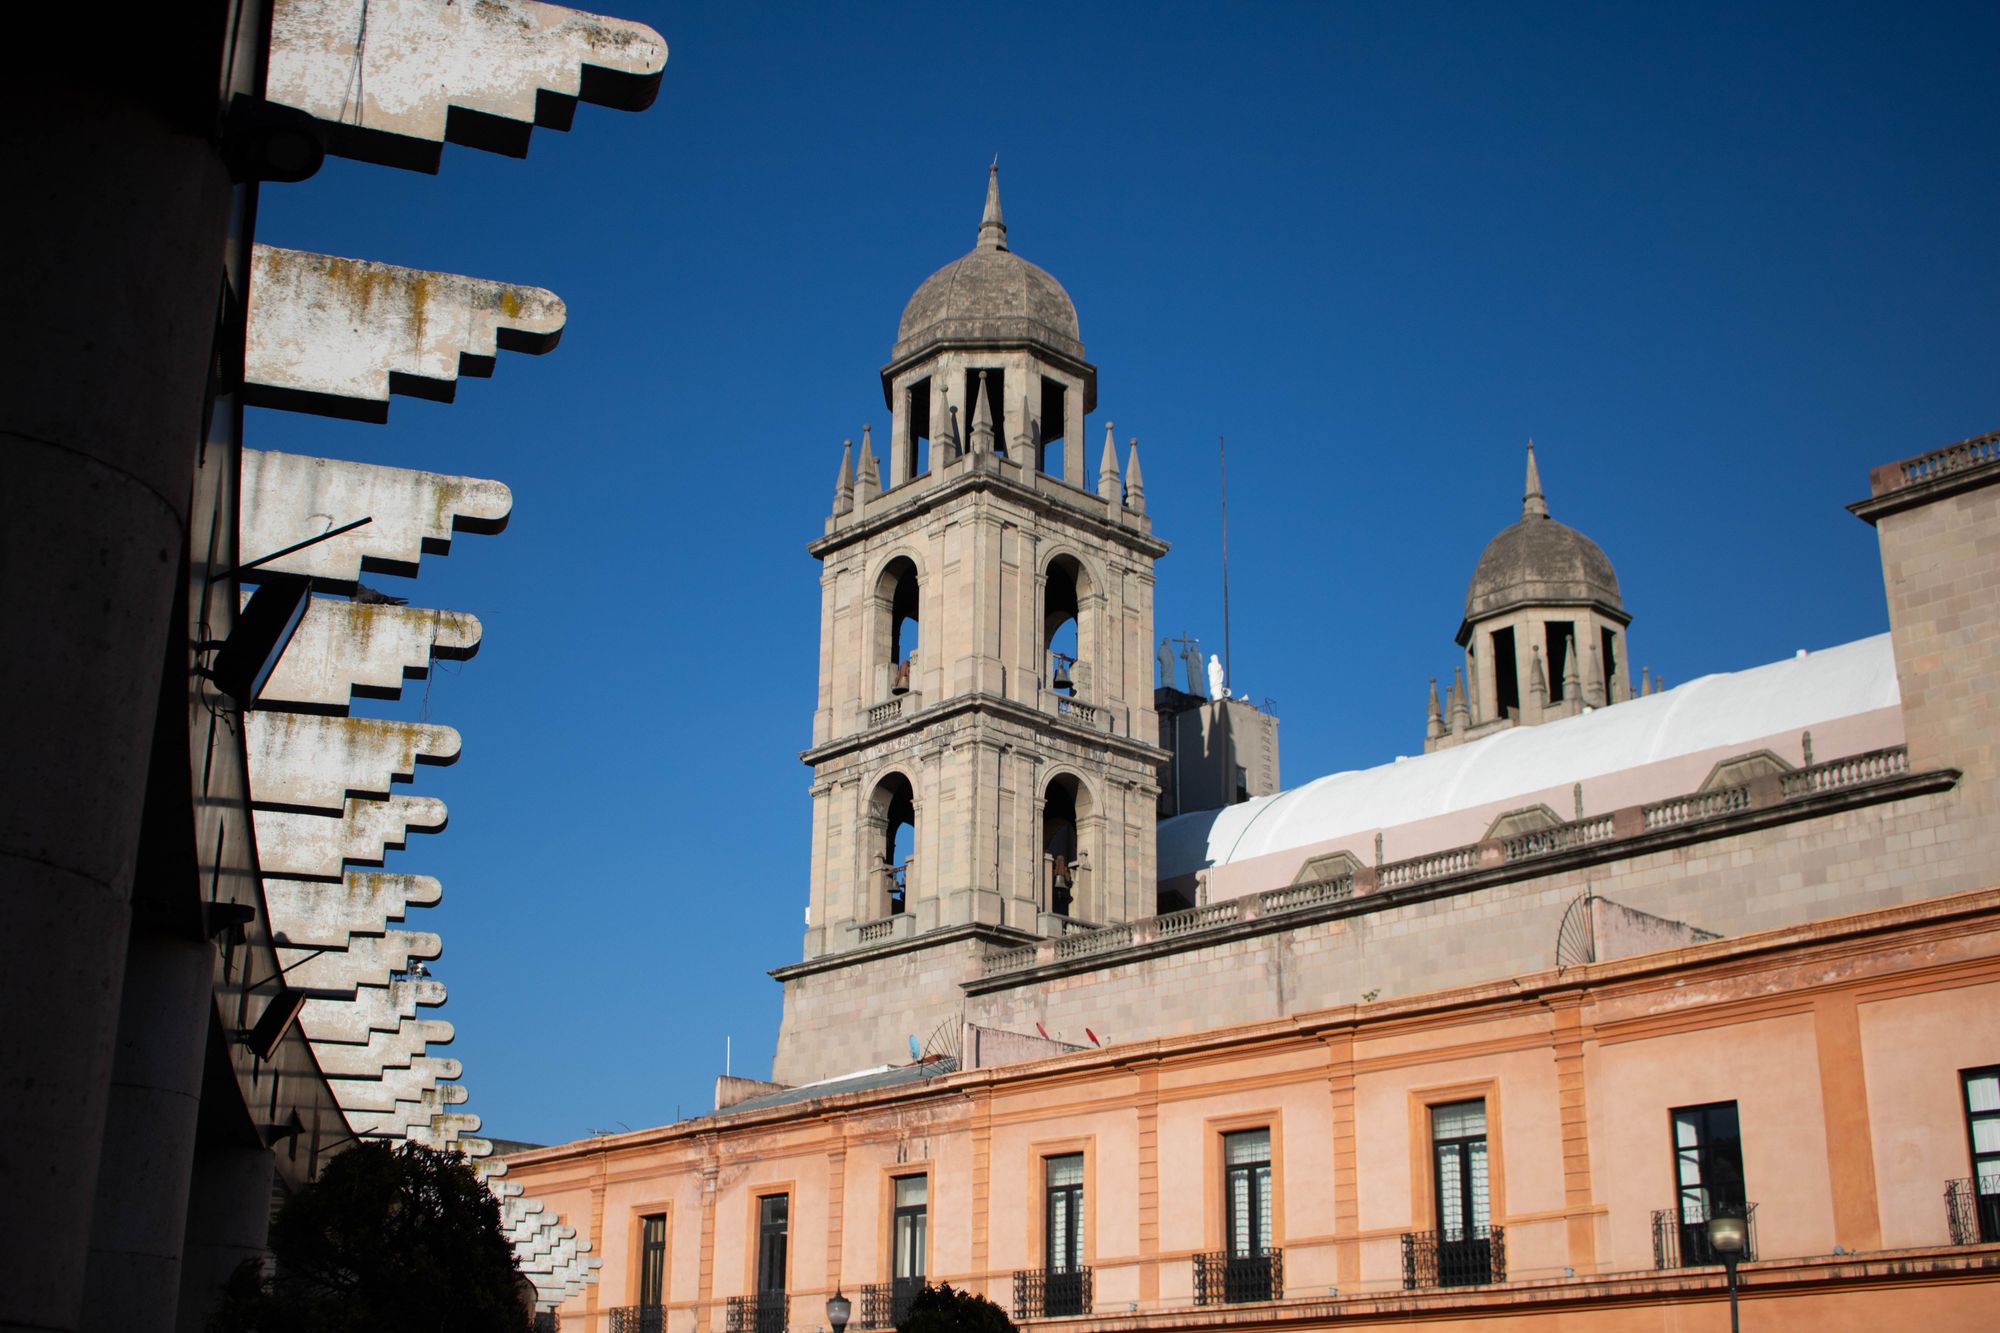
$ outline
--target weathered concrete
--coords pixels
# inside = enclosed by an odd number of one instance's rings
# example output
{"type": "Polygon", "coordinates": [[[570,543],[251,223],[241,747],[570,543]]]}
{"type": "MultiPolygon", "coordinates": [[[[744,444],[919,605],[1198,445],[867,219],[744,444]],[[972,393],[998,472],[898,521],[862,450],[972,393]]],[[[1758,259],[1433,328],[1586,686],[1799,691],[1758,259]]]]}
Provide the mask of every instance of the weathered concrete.
{"type": "Polygon", "coordinates": [[[255,799],[261,805],[309,808],[339,813],[351,796],[388,795],[392,784],[411,780],[419,764],[446,765],[456,761],[460,750],[460,733],[447,726],[370,718],[336,717],[257,710],[245,715],[245,736],[255,799]]]}
{"type": "Polygon", "coordinates": [[[315,597],[257,700],[262,708],[300,707],[346,711],[356,693],[385,698],[397,698],[408,679],[427,677],[433,660],[470,658],[476,651],[482,633],[479,620],[470,613],[359,603],[315,597]]]}
{"type": "Polygon", "coordinates": [[[339,883],[271,877],[265,880],[265,895],[274,930],[283,932],[292,943],[301,947],[345,947],[350,934],[382,934],[390,921],[402,921],[410,907],[432,906],[441,900],[442,888],[437,879],[427,876],[348,870],[339,883]]]}
{"type": "MultiPolygon", "coordinates": [[[[366,569],[414,576],[423,555],[447,555],[454,532],[495,533],[503,529],[512,510],[512,491],[497,481],[246,448],[242,463],[241,546],[253,560],[365,517],[368,523],[259,566],[273,573],[300,575],[328,584],[353,584],[366,569]]],[[[468,648],[477,641],[476,629],[471,639],[451,646],[468,648]]]]}
{"type": "Polygon", "coordinates": [[[333,128],[330,149],[386,164],[436,170],[436,144],[446,139],[520,156],[525,155],[531,125],[567,129],[576,99],[637,111],[651,103],[667,58],[666,42],[646,25],[523,0],[495,0],[440,6],[417,0],[279,0],[274,12],[267,95],[275,101],[307,111],[333,128]]]}
{"type": "Polygon", "coordinates": [[[252,403],[373,421],[385,421],[392,391],[450,402],[459,375],[489,375],[499,349],[538,354],[554,348],[567,315],[561,299],[544,289],[259,245],[255,250],[245,349],[245,399],[252,403]]]}
{"type": "Polygon", "coordinates": [[[387,849],[402,847],[410,832],[434,833],[444,828],[448,813],[444,802],[433,797],[393,796],[380,800],[348,799],[337,817],[287,811],[259,810],[254,814],[259,846],[265,868],[279,875],[338,879],[346,862],[380,863],[387,849]]]}

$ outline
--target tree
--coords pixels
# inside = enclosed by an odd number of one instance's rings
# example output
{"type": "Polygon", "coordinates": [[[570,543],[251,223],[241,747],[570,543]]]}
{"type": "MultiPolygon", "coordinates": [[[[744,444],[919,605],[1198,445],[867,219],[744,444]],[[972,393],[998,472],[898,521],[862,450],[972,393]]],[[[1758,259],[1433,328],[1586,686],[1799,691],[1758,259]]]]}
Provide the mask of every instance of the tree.
{"type": "Polygon", "coordinates": [[[288,1199],[272,1222],[270,1274],[255,1260],[239,1267],[208,1327],[215,1333],[527,1333],[532,1319],[521,1298],[512,1248],[501,1229],[498,1205],[462,1157],[417,1145],[370,1142],[351,1148],[329,1163],[319,1178],[288,1199]]]}
{"type": "Polygon", "coordinates": [[[1018,1333],[1017,1327],[1001,1307],[980,1295],[955,1289],[948,1284],[936,1286],[925,1285],[912,1300],[907,1315],[896,1325],[897,1333],[1018,1333]]]}

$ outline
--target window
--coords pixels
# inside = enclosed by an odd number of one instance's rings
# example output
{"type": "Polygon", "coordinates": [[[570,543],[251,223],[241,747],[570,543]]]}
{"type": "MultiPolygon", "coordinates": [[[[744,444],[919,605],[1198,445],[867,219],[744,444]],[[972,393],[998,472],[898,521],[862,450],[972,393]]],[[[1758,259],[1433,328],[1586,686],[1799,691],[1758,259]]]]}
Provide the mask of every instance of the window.
{"type": "Polygon", "coordinates": [[[1681,1263],[1692,1267],[1720,1262],[1708,1243],[1706,1222],[1720,1210],[1727,1215],[1747,1215],[1747,1202],[1737,1104],[1733,1101],[1672,1110],[1671,1117],[1677,1192],[1676,1203],[1681,1263]]]}
{"type": "Polygon", "coordinates": [[[2000,1066],[1964,1071],[1961,1075],[1973,1172],[1972,1185],[1977,1228],[1976,1239],[1981,1242],[2000,1241],[2000,1066]]]}
{"type": "Polygon", "coordinates": [[[1272,1246],[1272,1194],[1271,1137],[1268,1127],[1222,1135],[1224,1178],[1224,1251],[1196,1256],[1195,1277],[1197,1304],[1258,1302],[1282,1298],[1282,1254],[1272,1246]]]}
{"type": "MultiPolygon", "coordinates": [[[[1550,621],[1545,624],[1546,653],[1545,657],[1547,696],[1549,703],[1561,702],[1565,699],[1564,678],[1574,651],[1574,621],[1550,621]]],[[[1581,676],[1581,664],[1577,663],[1577,671],[1581,676]]]]}
{"type": "MultiPolygon", "coordinates": [[[[892,1259],[893,1273],[901,1296],[901,1288],[906,1282],[920,1288],[926,1272],[927,1238],[928,1178],[923,1175],[896,1178],[893,1182],[892,1259]]],[[[899,1308],[898,1323],[902,1312],[899,1308]]]]}
{"type": "Polygon", "coordinates": [[[1080,1153],[1045,1158],[1045,1274],[1044,1313],[1050,1316],[1085,1314],[1085,1280],[1083,1274],[1084,1217],[1083,1212],[1084,1160],[1080,1153]]]}
{"type": "Polygon", "coordinates": [[[665,1290],[666,1214],[646,1214],[640,1218],[640,1235],[637,1303],[641,1308],[656,1309],[663,1303],[665,1290]]]}
{"type": "Polygon", "coordinates": [[[1270,1248],[1271,1224],[1271,1185],[1270,1140],[1268,1128],[1224,1134],[1227,1211],[1227,1246],[1230,1257],[1251,1257],[1260,1255],[1270,1248]]]}
{"type": "Polygon", "coordinates": [[[1431,1108],[1438,1285],[1472,1285],[1491,1281],[1493,1273],[1486,1107],[1483,1099],[1438,1105],[1431,1108]]]}
{"type": "Polygon", "coordinates": [[[1496,717],[1503,718],[1518,715],[1520,707],[1520,688],[1514,631],[1510,627],[1492,632],[1493,659],[1495,664],[1496,717]]]}
{"type": "MultiPolygon", "coordinates": [[[[761,1312],[767,1297],[776,1297],[776,1306],[784,1308],[784,1274],[786,1270],[786,1255],[792,1231],[792,1197],[788,1195],[764,1195],[756,1204],[756,1290],[760,1312],[758,1327],[764,1325],[761,1312]]],[[[784,1327],[784,1315],[780,1314],[777,1327],[784,1327]]]]}

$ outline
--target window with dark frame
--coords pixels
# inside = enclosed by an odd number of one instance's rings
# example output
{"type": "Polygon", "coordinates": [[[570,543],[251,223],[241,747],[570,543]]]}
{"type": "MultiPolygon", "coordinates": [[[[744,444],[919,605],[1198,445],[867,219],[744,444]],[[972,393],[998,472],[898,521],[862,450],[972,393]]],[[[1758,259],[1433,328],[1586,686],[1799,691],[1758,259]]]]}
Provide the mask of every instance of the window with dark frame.
{"type": "Polygon", "coordinates": [[[1670,1112],[1677,1194],[1676,1203],[1681,1263],[1694,1267],[1721,1262],[1709,1243],[1706,1223],[1720,1211],[1724,1215],[1743,1216],[1748,1208],[1737,1102],[1731,1101],[1675,1109],[1670,1112]]]}
{"type": "Polygon", "coordinates": [[[1234,1258],[1260,1256],[1269,1249],[1271,1230],[1271,1174],[1269,1129],[1257,1129],[1223,1135],[1226,1183],[1228,1254],[1234,1258]]]}
{"type": "Polygon", "coordinates": [[[2000,1240],[2000,1065],[1961,1071],[1961,1084],[1967,1120],[1968,1141],[1972,1165],[1972,1186],[1978,1241],[1984,1244],[2000,1240]]]}
{"type": "Polygon", "coordinates": [[[893,1323],[901,1323],[925,1280],[927,1257],[928,1175],[895,1177],[892,1184],[892,1276],[893,1282],[892,1317],[893,1323]]]}
{"type": "Polygon", "coordinates": [[[789,1218],[789,1196],[785,1194],[758,1197],[759,1210],[755,1333],[783,1333],[788,1312],[787,1285],[789,1218]]]}
{"type": "Polygon", "coordinates": [[[1483,1098],[1430,1107],[1433,1166],[1433,1188],[1436,1220],[1438,1285],[1476,1285],[1492,1281],[1491,1243],[1492,1239],[1486,1108],[1483,1098]]]}
{"type": "Polygon", "coordinates": [[[666,1216],[663,1212],[641,1216],[640,1254],[638,1269],[638,1306],[655,1310],[663,1303],[665,1291],[666,1216]]]}
{"type": "Polygon", "coordinates": [[[1084,1246],[1084,1162],[1082,1154],[1065,1154],[1044,1159],[1045,1191],[1045,1244],[1044,1315],[1063,1316],[1085,1313],[1083,1262],[1084,1246]]]}

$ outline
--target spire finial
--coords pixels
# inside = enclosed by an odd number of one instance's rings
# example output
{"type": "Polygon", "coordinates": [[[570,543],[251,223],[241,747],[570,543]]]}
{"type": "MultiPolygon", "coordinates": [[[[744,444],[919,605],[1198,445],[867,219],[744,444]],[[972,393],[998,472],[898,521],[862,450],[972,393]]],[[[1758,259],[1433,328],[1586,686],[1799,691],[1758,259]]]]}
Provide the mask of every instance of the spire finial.
{"type": "Polygon", "coordinates": [[[1100,497],[1114,504],[1118,502],[1122,486],[1117,460],[1113,424],[1107,421],[1105,438],[1099,466],[1097,491],[1100,497]]]}
{"type": "Polygon", "coordinates": [[[989,397],[986,370],[980,370],[978,382],[978,393],[971,430],[971,448],[973,453],[992,453],[995,449],[995,433],[989,397]]]}
{"type": "Polygon", "coordinates": [[[1522,519],[1532,517],[1549,518],[1549,509],[1542,492],[1532,438],[1527,445],[1526,476],[1522,519]]]}
{"type": "Polygon", "coordinates": [[[977,244],[982,247],[1006,251],[1006,226],[1003,219],[998,180],[998,158],[997,153],[989,170],[989,177],[983,213],[979,228],[977,244]]]}
{"type": "Polygon", "coordinates": [[[853,448],[851,439],[843,442],[843,453],[836,481],[833,511],[836,515],[852,512],[854,498],[854,477],[852,465],[853,448]]]}
{"type": "Polygon", "coordinates": [[[1137,437],[1130,439],[1128,459],[1125,475],[1125,506],[1136,512],[1143,513],[1145,509],[1144,486],[1139,457],[1137,437]]]}

